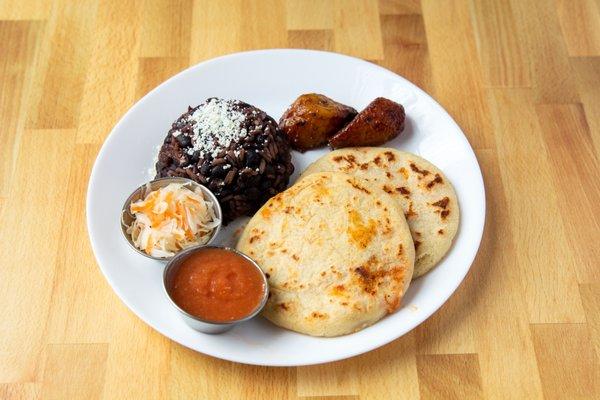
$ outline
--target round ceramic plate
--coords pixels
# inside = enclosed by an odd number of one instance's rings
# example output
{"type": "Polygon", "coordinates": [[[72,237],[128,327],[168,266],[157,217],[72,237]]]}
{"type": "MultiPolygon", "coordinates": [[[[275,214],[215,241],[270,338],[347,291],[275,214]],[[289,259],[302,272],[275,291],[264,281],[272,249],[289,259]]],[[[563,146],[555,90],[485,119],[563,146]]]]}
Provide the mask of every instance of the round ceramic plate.
{"type": "MultiPolygon", "coordinates": [[[[87,223],[93,249],[101,270],[116,293],[131,310],[152,327],[178,343],[211,356],[242,363],[276,366],[292,366],[321,363],[347,358],[377,348],[407,333],[436,311],[456,289],[467,273],[479,247],[485,219],[485,196],[481,172],[473,150],[459,127],[437,102],[409,81],[379,66],[354,58],[333,53],[298,50],[266,50],[234,54],[207,61],[185,70],[154,89],[130,109],[114,128],[99,153],[90,178],[87,200],[87,223]],[[353,334],[335,338],[316,338],[281,329],[260,317],[245,323],[222,335],[206,335],[188,328],[169,302],[161,287],[164,264],[134,253],[121,235],[119,218],[123,202],[134,189],[151,178],[149,174],[156,152],[174,121],[191,105],[197,105],[212,96],[241,100],[261,108],[277,120],[285,109],[302,93],[320,93],[360,110],[378,96],[386,97],[404,105],[407,117],[406,127],[401,136],[385,145],[418,154],[440,167],[455,187],[461,209],[460,227],[451,250],[437,267],[411,284],[400,309],[372,326],[353,334]]],[[[291,180],[291,185],[307,165],[330,150],[324,148],[302,154],[293,152],[293,161],[296,171],[291,180]]],[[[221,242],[232,244],[234,232],[244,221],[238,219],[219,234],[221,242]]]]}

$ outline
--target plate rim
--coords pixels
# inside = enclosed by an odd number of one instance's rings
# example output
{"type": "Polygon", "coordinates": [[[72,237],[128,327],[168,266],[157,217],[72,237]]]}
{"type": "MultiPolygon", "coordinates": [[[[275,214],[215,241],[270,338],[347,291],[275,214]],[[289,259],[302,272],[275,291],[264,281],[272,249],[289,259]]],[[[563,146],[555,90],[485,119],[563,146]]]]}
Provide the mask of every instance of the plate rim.
{"type": "Polygon", "coordinates": [[[88,235],[96,263],[112,290],[131,312],[138,318],[165,337],[189,349],[205,355],[233,362],[250,365],[281,367],[287,367],[322,364],[351,358],[386,345],[410,332],[443,307],[450,297],[454,294],[469,272],[478,253],[480,248],[485,226],[487,205],[485,188],[481,166],[473,147],[464,132],[453,118],[437,100],[411,81],[398,74],[370,61],[339,53],[317,50],[281,48],[235,52],[226,54],[196,63],[170,77],[151,90],[127,109],[105,138],[95,158],[86,190],[86,205],[85,210],[88,235]],[[467,144],[477,167],[477,183],[481,190],[481,204],[479,224],[476,228],[477,242],[473,252],[465,260],[468,266],[448,291],[446,296],[441,296],[439,302],[431,311],[420,314],[414,325],[409,328],[404,327],[383,340],[359,346],[354,350],[350,350],[344,353],[326,357],[308,357],[304,362],[286,362],[286,360],[276,363],[238,357],[224,356],[209,349],[198,350],[181,341],[172,337],[136,312],[135,309],[121,292],[102,266],[98,250],[93,239],[94,223],[91,216],[91,209],[93,201],[91,194],[98,171],[98,160],[104,158],[109,144],[115,138],[115,133],[124,122],[129,119],[134,110],[142,106],[145,101],[160,89],[206,65],[218,63],[226,59],[232,59],[249,56],[257,56],[274,53],[287,53],[320,55],[324,56],[341,58],[354,63],[363,64],[394,79],[403,81],[420,94],[426,97],[437,105],[448,121],[459,130],[467,144]]]}

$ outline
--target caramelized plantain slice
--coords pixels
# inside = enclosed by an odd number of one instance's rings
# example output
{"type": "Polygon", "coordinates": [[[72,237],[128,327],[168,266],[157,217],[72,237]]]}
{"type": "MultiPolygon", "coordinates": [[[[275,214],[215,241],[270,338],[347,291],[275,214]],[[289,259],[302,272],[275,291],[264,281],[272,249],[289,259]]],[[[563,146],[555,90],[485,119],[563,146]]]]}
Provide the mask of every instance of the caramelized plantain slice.
{"type": "Polygon", "coordinates": [[[329,145],[334,149],[346,147],[369,146],[378,146],[399,135],[404,128],[405,115],[404,108],[399,104],[385,98],[379,97],[374,100],[349,123],[341,130],[329,140],[329,145]]]}
{"type": "Polygon", "coordinates": [[[326,144],[329,138],[341,129],[342,127],[356,116],[357,111],[351,107],[339,103],[323,95],[312,93],[300,95],[284,113],[279,122],[279,127],[287,136],[293,148],[302,152],[326,144]]]}

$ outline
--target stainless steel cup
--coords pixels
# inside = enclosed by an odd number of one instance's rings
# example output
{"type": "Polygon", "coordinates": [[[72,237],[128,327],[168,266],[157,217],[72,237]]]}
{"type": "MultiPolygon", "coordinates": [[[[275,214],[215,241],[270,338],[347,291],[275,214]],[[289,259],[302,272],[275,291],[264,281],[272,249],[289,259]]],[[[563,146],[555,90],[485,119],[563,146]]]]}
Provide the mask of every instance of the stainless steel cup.
{"type": "Polygon", "coordinates": [[[232,328],[239,323],[249,320],[259,314],[262,310],[267,302],[269,289],[266,276],[257,263],[246,255],[232,248],[221,246],[197,246],[186,249],[179,253],[169,261],[164,270],[163,277],[163,287],[168,298],[174,307],[180,314],[185,322],[194,329],[203,333],[216,334],[224,332],[232,328]],[[262,276],[265,290],[260,303],[250,314],[238,320],[223,322],[210,321],[190,314],[178,306],[171,296],[170,292],[172,288],[173,280],[175,274],[181,266],[184,261],[191,255],[207,249],[220,249],[226,251],[232,252],[246,259],[259,271],[262,276]]]}
{"type": "Polygon", "coordinates": [[[221,228],[223,219],[222,210],[218,201],[214,194],[206,187],[190,179],[178,177],[168,177],[153,180],[146,184],[140,186],[129,196],[122,207],[121,222],[122,233],[127,242],[135,251],[144,256],[159,261],[168,261],[173,257],[155,257],[148,254],[134,245],[130,234],[127,233],[127,227],[130,226],[134,219],[134,215],[130,211],[130,204],[144,198],[152,191],[165,187],[172,183],[183,184],[192,188],[199,187],[204,195],[212,202],[215,210],[215,215],[221,222],[213,231],[209,240],[205,245],[208,245],[214,242],[221,228]]]}

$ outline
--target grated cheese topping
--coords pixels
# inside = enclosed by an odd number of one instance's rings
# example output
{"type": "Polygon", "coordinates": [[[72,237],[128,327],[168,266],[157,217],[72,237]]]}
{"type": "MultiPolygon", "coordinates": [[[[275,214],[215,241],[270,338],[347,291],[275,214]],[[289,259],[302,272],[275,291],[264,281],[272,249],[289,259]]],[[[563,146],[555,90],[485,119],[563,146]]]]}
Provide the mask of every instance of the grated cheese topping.
{"type": "Polygon", "coordinates": [[[205,199],[201,189],[195,186],[192,191],[183,184],[172,183],[165,187],[148,193],[145,198],[130,205],[130,210],[134,217],[133,223],[127,227],[127,233],[131,235],[134,245],[148,254],[155,257],[171,257],[181,250],[195,245],[206,244],[211,237],[213,231],[221,222],[216,215],[213,203],[205,199]]]}
{"type": "MultiPolygon", "coordinates": [[[[247,130],[241,126],[247,117],[235,107],[237,101],[212,98],[198,107],[185,121],[193,123],[193,132],[191,138],[193,147],[187,150],[188,154],[192,154],[196,151],[200,151],[203,154],[211,154],[214,158],[222,151],[228,149],[232,142],[236,142],[247,135],[247,130]]],[[[180,131],[174,131],[173,136],[178,137],[182,132],[180,131]]]]}

